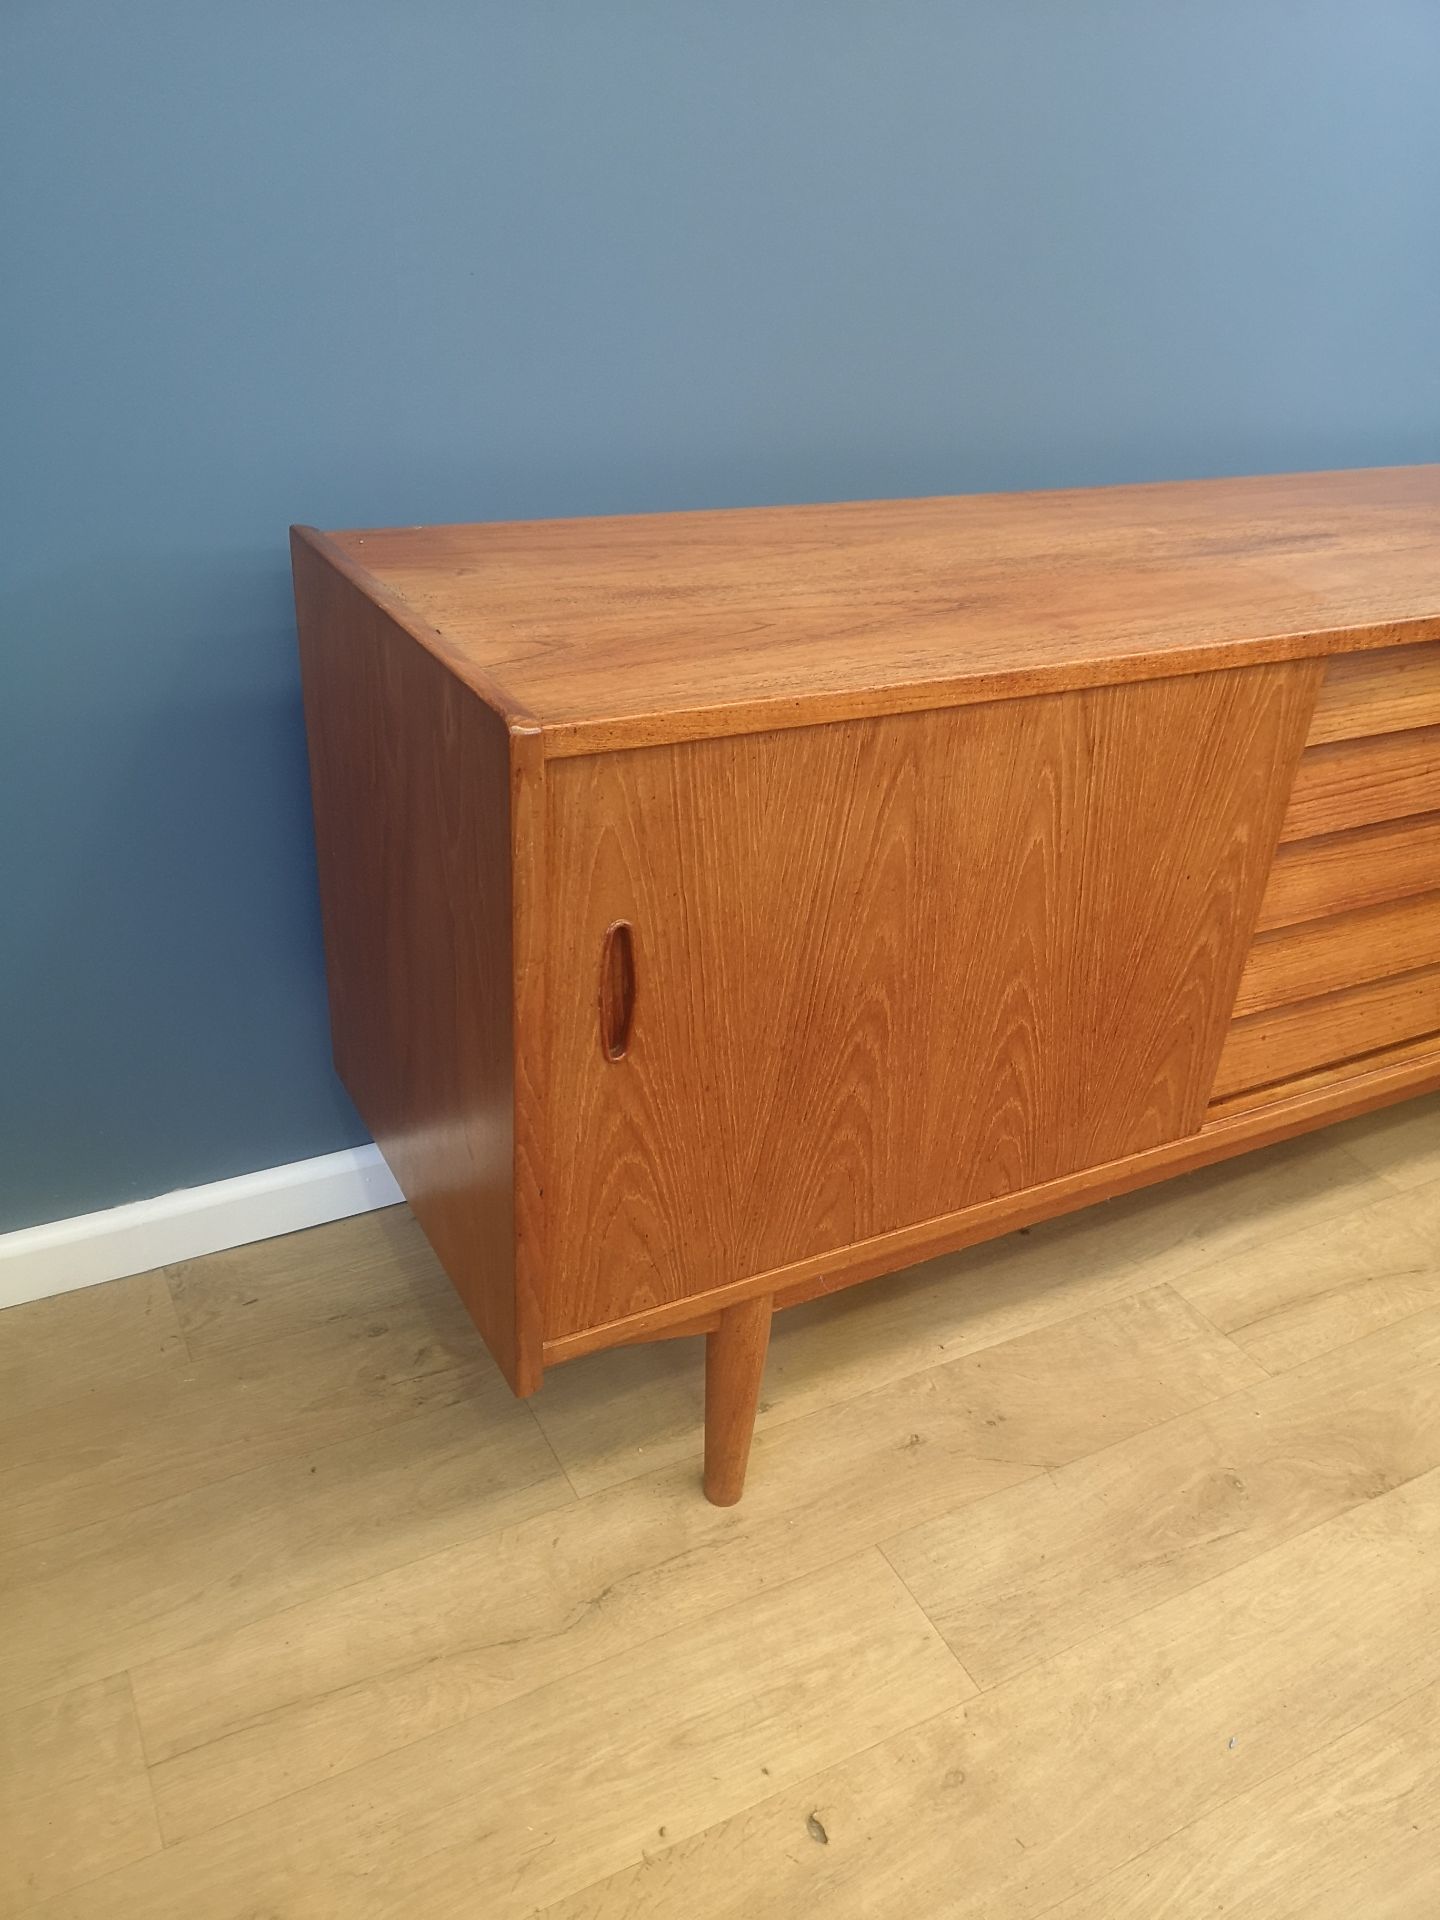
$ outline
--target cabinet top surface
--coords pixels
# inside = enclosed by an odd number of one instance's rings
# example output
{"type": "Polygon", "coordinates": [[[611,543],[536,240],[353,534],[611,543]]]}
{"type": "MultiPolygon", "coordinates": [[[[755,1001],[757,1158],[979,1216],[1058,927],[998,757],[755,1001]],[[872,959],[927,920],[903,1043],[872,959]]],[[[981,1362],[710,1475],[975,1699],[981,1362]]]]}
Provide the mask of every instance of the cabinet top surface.
{"type": "Polygon", "coordinates": [[[1029,493],[299,535],[345,571],[515,724],[543,729],[548,753],[575,753],[1158,676],[1440,637],[1440,465],[1029,493]]]}

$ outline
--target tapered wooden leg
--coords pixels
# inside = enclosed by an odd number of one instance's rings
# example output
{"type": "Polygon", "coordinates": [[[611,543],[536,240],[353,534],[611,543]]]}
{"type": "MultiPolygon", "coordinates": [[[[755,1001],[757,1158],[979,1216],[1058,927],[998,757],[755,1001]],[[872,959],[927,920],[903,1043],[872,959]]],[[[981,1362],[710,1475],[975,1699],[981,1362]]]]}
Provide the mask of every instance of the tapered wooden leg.
{"type": "Polygon", "coordinates": [[[772,1298],[767,1296],[744,1301],[722,1311],[718,1328],[706,1335],[705,1455],[704,1490],[711,1503],[724,1507],[737,1503],[743,1491],[772,1318],[772,1298]]]}

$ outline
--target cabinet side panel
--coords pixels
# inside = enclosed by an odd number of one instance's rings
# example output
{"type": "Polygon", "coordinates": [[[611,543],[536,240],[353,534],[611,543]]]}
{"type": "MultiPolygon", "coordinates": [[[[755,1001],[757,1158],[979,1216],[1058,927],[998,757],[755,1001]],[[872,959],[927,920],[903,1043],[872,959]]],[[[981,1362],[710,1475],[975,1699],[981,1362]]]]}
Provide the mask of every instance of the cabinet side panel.
{"type": "Polygon", "coordinates": [[[302,539],[293,552],[333,1044],[337,1068],[442,1263],[511,1384],[523,1393],[538,1381],[538,1329],[517,1325],[515,1275],[513,999],[510,741],[505,721],[302,539]]]}
{"type": "Polygon", "coordinates": [[[1156,1148],[1200,1127],[1317,687],[1317,668],[1301,662],[566,761],[550,766],[549,1338],[595,1327],[1156,1148]],[[597,1034],[596,985],[607,928],[623,919],[633,930],[633,1017],[624,1058],[609,1060],[597,1034]]]}

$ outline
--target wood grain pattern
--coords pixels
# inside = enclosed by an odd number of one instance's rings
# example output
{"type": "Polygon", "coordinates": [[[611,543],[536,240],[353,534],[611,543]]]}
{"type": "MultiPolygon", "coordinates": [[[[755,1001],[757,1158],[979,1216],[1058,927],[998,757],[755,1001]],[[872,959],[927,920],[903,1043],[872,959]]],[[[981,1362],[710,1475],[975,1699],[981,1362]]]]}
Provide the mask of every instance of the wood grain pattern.
{"type": "Polygon", "coordinates": [[[363,1291],[372,1302],[366,1315],[344,1312],[331,1325],[286,1337],[284,1362],[274,1341],[210,1356],[146,1382],[146,1418],[136,1430],[134,1380],[124,1376],[37,1412],[10,1417],[0,1408],[0,1535],[12,1546],[93,1524],[102,1524],[242,1475],[277,1466],[424,1414],[498,1395],[501,1385],[453,1289],[446,1300],[393,1304],[374,1299],[358,1271],[347,1278],[351,1303],[363,1291]]]}
{"type": "MultiPolygon", "coordinates": [[[[1281,1380],[1269,1380],[1184,1413],[1164,1425],[902,1532],[884,1544],[887,1557],[983,1689],[1231,1570],[1374,1496],[1376,1491],[1440,1468],[1440,1311],[1429,1311],[1405,1325],[1386,1326],[1338,1352],[1321,1352],[1281,1380]]],[[[1365,1273],[1371,1260],[1414,1261],[1418,1247],[1401,1214],[1379,1202],[1343,1223],[1343,1253],[1329,1265],[1365,1273]]],[[[1277,1242],[1266,1237],[1252,1253],[1205,1270],[1233,1275],[1232,1307],[1263,1286],[1277,1242]]],[[[1301,1228],[1286,1269],[1298,1279],[1305,1253],[1323,1244],[1335,1223],[1326,1221],[1301,1228]]]]}
{"type": "MultiPolygon", "coordinates": [[[[238,1356],[273,1343],[326,1332],[339,1344],[358,1331],[353,1316],[362,1299],[376,1320],[385,1325],[406,1325],[414,1333],[427,1317],[433,1334],[459,1346],[467,1329],[463,1315],[453,1314],[438,1287],[436,1259],[410,1211],[384,1208],[335,1222],[321,1251],[305,1234],[288,1234],[170,1265],[155,1277],[168,1290],[188,1353],[196,1361],[238,1356]]],[[[455,1359],[483,1360],[470,1341],[468,1352],[455,1352],[455,1359]]]]}
{"type": "Polygon", "coordinates": [[[1440,1909],[1440,1782],[1434,1728],[1440,1721],[1440,1686],[1431,1685],[1232,1797],[1051,1910],[1044,1920],[1177,1920],[1190,1915],[1240,1920],[1426,1920],[1440,1909]]]}
{"type": "Polygon", "coordinates": [[[254,1920],[261,1915],[381,1920],[383,1915],[528,1920],[541,1904],[579,1888],[669,1835],[691,1834],[920,1717],[972,1696],[973,1685],[878,1552],[757,1595],[680,1631],[653,1630],[641,1647],[485,1713],[483,1739],[466,1720],[196,1836],[71,1898],[70,1919],[254,1920]]]}
{"type": "Polygon", "coordinates": [[[0,1408],[10,1418],[41,1412],[85,1392],[138,1379],[170,1381],[183,1369],[187,1357],[185,1340],[163,1274],[152,1272],[112,1281],[93,1293],[94,1308],[77,1320],[67,1294],[24,1304],[24,1310],[7,1310],[0,1340],[0,1408]],[[62,1338],[68,1355],[63,1371],[42,1364],[44,1358],[62,1338]]]}
{"type": "Polygon", "coordinates": [[[1440,1032],[1440,965],[1236,1020],[1226,1041],[1214,1083],[1216,1101],[1252,1088],[1261,1088],[1333,1063],[1356,1060],[1370,1052],[1440,1032]]]}
{"type": "Polygon", "coordinates": [[[1236,1017],[1314,997],[1440,962],[1440,890],[1382,906],[1360,910],[1260,936],[1252,946],[1235,1002],[1236,1017]]]}
{"type": "Polygon", "coordinates": [[[334,535],[335,545],[471,679],[542,723],[547,753],[580,753],[1093,685],[1440,638],[1440,465],[1073,491],[582,520],[363,531],[334,535]]]}
{"type": "Polygon", "coordinates": [[[1431,644],[1333,656],[1328,660],[1309,735],[1310,744],[1440,725],[1440,644],[1431,644]]]}
{"type": "MultiPolygon", "coordinates": [[[[488,1345],[517,1393],[534,1390],[540,1374],[538,1302],[532,1285],[517,1284],[514,976],[516,891],[512,871],[512,740],[505,721],[338,571],[310,540],[296,537],[294,563],[332,1029],[337,1068],[488,1345]]],[[[528,1170],[519,1190],[532,1196],[537,1182],[528,1170]]]]}
{"type": "Polygon", "coordinates": [[[841,1291],[914,1262],[956,1251],[1228,1159],[1440,1088],[1440,1046],[1429,1040],[1377,1050],[1362,1059],[1348,1059],[1327,1070],[1211,1102],[1201,1130],[1119,1161],[1084,1169],[1054,1181],[802,1261],[778,1271],[718,1287],[699,1299],[685,1298],[642,1310],[631,1317],[545,1342],[546,1363],[571,1360],[617,1344],[639,1342],[663,1328],[689,1322],[759,1293],[774,1294],[778,1311],[841,1291]]]}
{"type": "Polygon", "coordinates": [[[192,1835],[467,1721],[493,1747],[496,1709],[629,1660],[663,1634],[700,1630],[710,1616],[743,1606],[778,1584],[850,1562],[894,1532],[1045,1474],[1040,1462],[1064,1463],[1260,1381],[1261,1370],[1168,1288],[1153,1288],[887,1383],[882,1376],[758,1438],[753,1483],[740,1506],[719,1509],[697,1498],[693,1457],[542,1516],[471,1539],[378,1577],[337,1566],[334,1591],[191,1646],[183,1642],[134,1676],[166,1834],[192,1835]],[[1085,1391],[1056,1395],[1055,1370],[1068,1368],[1085,1391]]]}
{"type": "MultiPolygon", "coordinates": [[[[1286,1113],[1336,1102],[1331,1119],[1345,1121],[1351,1099],[1362,1097],[1367,1086],[1382,1085],[1404,1090],[1401,1099],[1440,1079],[1440,1036],[1428,1034],[1366,1051],[1361,1059],[1344,1058],[1286,1079],[1213,1099],[1202,1136],[1252,1122],[1262,1129],[1266,1124],[1265,1109],[1277,1108],[1286,1113]]],[[[1352,1112],[1365,1114],[1370,1108],[1357,1105],[1352,1112]]]]}
{"type": "Polygon", "coordinates": [[[1288,842],[1440,809],[1440,726],[1310,748],[1302,755],[1281,837],[1288,842]]]}
{"type": "Polygon", "coordinates": [[[1440,812],[1294,842],[1278,848],[1256,928],[1262,931],[1371,906],[1433,889],[1440,884],[1440,812]]]}
{"type": "Polygon", "coordinates": [[[550,1252],[549,1341],[1142,1150],[1199,1127],[1313,696],[1317,668],[1304,663],[569,762],[550,769],[550,1252]],[[638,1004],[626,1060],[610,1063],[597,1043],[594,984],[607,929],[620,918],[633,925],[638,1004]]]}
{"type": "MultiPolygon", "coordinates": [[[[544,1920],[623,1920],[684,1914],[686,1920],[793,1920],[798,1914],[850,1920],[945,1914],[947,1920],[1039,1920],[1154,1845],[1440,1682],[1440,1639],[1432,1630],[1440,1595],[1440,1473],[1430,1473],[1275,1548],[1227,1575],[1087,1639],[968,1701],[726,1821],[696,1840],[657,1851],[547,1913],[544,1920]],[[806,1845],[806,1819],[819,1818],[828,1844],[806,1845]]],[[[1383,1830],[1385,1810],[1365,1791],[1359,1797],[1383,1830]]],[[[1206,1915],[1204,1904],[1178,1905],[1175,1916],[1206,1915]]],[[[1142,1902],[1135,1911],[1152,1920],[1165,1910],[1142,1902]]]]}
{"type": "MultiPolygon", "coordinates": [[[[259,1449],[260,1463],[55,1535],[23,1542],[0,1541],[0,1583],[6,1631],[0,1642],[0,1706],[25,1702],[93,1680],[328,1591],[340,1566],[354,1580],[569,1502],[572,1493],[530,1415],[489,1365],[406,1418],[381,1420],[309,1448],[259,1449]],[[94,1571],[104,1565],[103,1596],[94,1571]]],[[[243,1430],[236,1434],[232,1400],[232,1455],[243,1454],[243,1430]]],[[[297,1342],[297,1363],[304,1363],[307,1343],[297,1342]]]]}
{"type": "MultiPolygon", "coordinates": [[[[130,1515],[248,1474],[255,1508],[266,1505],[267,1472],[330,1447],[378,1435],[386,1427],[457,1405],[507,1406],[510,1396],[408,1208],[392,1207],[332,1223],[318,1243],[313,1232],[287,1235],[181,1263],[147,1277],[161,1296],[169,1289],[190,1356],[138,1373],[119,1363],[109,1378],[66,1370],[53,1380],[57,1397],[15,1406],[0,1398],[0,1538],[13,1547],[130,1515]]],[[[123,1281],[108,1284],[92,1309],[73,1294],[33,1305],[0,1321],[0,1347],[28,1350],[32,1379],[55,1373],[35,1360],[62,1346],[84,1352],[87,1327],[119,1333],[120,1319],[100,1302],[131,1287],[123,1281]]],[[[523,1453],[527,1422],[513,1435],[523,1453]]]]}
{"type": "MultiPolygon", "coordinates": [[[[609,1377],[612,1425],[572,1431],[562,1457],[586,1497],[526,1508],[533,1456],[510,1442],[534,1421],[487,1364],[473,1428],[400,1421],[377,1428],[337,1482],[327,1444],[285,1475],[231,1476],[156,1529],[144,1513],[53,1538],[42,1555],[0,1556],[6,1698],[30,1697],[0,1722],[0,1904],[28,1920],[470,1917],[911,1920],[1211,1920],[1414,1920],[1431,1912],[1440,1806],[1438,1306],[1397,1318],[1440,1229],[1440,1095],[1012,1239],[981,1257],[810,1308],[777,1331],[751,1488],[740,1507],[715,1509],[695,1494],[698,1395],[689,1402],[690,1449],[606,1486],[611,1442],[680,1360],[675,1344],[612,1354],[551,1384],[609,1377]],[[1136,1286],[1145,1273],[1183,1286],[1203,1276],[1209,1306],[1243,1329],[1277,1325],[1331,1342],[1326,1354],[1273,1379],[1169,1285],[1136,1286]],[[877,1556],[924,1541],[924,1611],[877,1556]],[[57,1656],[84,1623],[89,1674],[67,1679],[57,1656]],[[931,1611],[988,1682],[982,1692],[932,1629],[931,1611]],[[457,1462],[493,1475],[488,1498],[456,1481],[457,1462]],[[1392,1323],[1359,1339],[1377,1304],[1392,1323]]],[[[290,1237],[286,1268],[259,1246],[187,1268],[185,1320],[205,1342],[217,1460],[241,1452],[255,1415],[326,1402],[335,1358],[406,1298],[464,1338],[464,1317],[402,1209],[367,1252],[351,1221],[290,1237]],[[350,1268],[349,1327],[336,1322],[350,1268]]],[[[64,1441],[95,1377],[67,1399],[68,1353],[95,1349],[109,1319],[101,1287],[0,1315],[64,1441]]],[[[139,1432],[151,1417],[156,1368],[120,1369],[111,1387],[139,1432]]],[[[38,1507],[47,1487],[13,1460],[19,1498],[38,1507]]],[[[91,1497],[103,1503],[112,1459],[100,1448],[91,1497]]]]}
{"type": "MultiPolygon", "coordinates": [[[[883,1383],[1005,1342],[1227,1257],[1241,1265],[1257,1241],[1283,1235],[1290,1226],[1349,1214],[1392,1190],[1390,1178],[1335,1143],[1333,1129],[1323,1138],[1304,1138],[1219,1162],[1165,1183],[931,1261],[882,1283],[812,1300],[776,1316],[756,1430],[766,1432],[883,1383]]],[[[694,1346],[679,1342],[665,1348],[617,1347],[581,1366],[556,1367],[531,1406],[573,1485],[581,1496],[669,1465],[692,1464],[703,1419],[703,1377],[694,1346]]],[[[1414,1164],[1440,1180],[1439,1133],[1427,1153],[1419,1140],[1414,1164]]],[[[1368,1141],[1371,1118],[1347,1125],[1344,1136],[1368,1141]]],[[[1400,1164],[1401,1136],[1391,1135],[1386,1168],[1400,1164]]],[[[1394,1111],[1424,1113],[1424,1102],[1394,1111]]]]}

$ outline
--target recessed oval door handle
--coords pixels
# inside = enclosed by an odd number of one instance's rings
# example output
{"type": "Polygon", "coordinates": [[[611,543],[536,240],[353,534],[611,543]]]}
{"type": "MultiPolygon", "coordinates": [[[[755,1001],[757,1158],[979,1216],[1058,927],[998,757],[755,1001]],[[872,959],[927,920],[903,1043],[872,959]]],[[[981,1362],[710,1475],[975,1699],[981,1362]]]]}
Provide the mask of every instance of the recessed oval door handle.
{"type": "Polygon", "coordinates": [[[633,1020],[636,988],[633,931],[629,922],[620,919],[607,928],[602,951],[599,997],[600,1037],[606,1060],[617,1062],[625,1058],[629,1044],[633,1020]]]}

